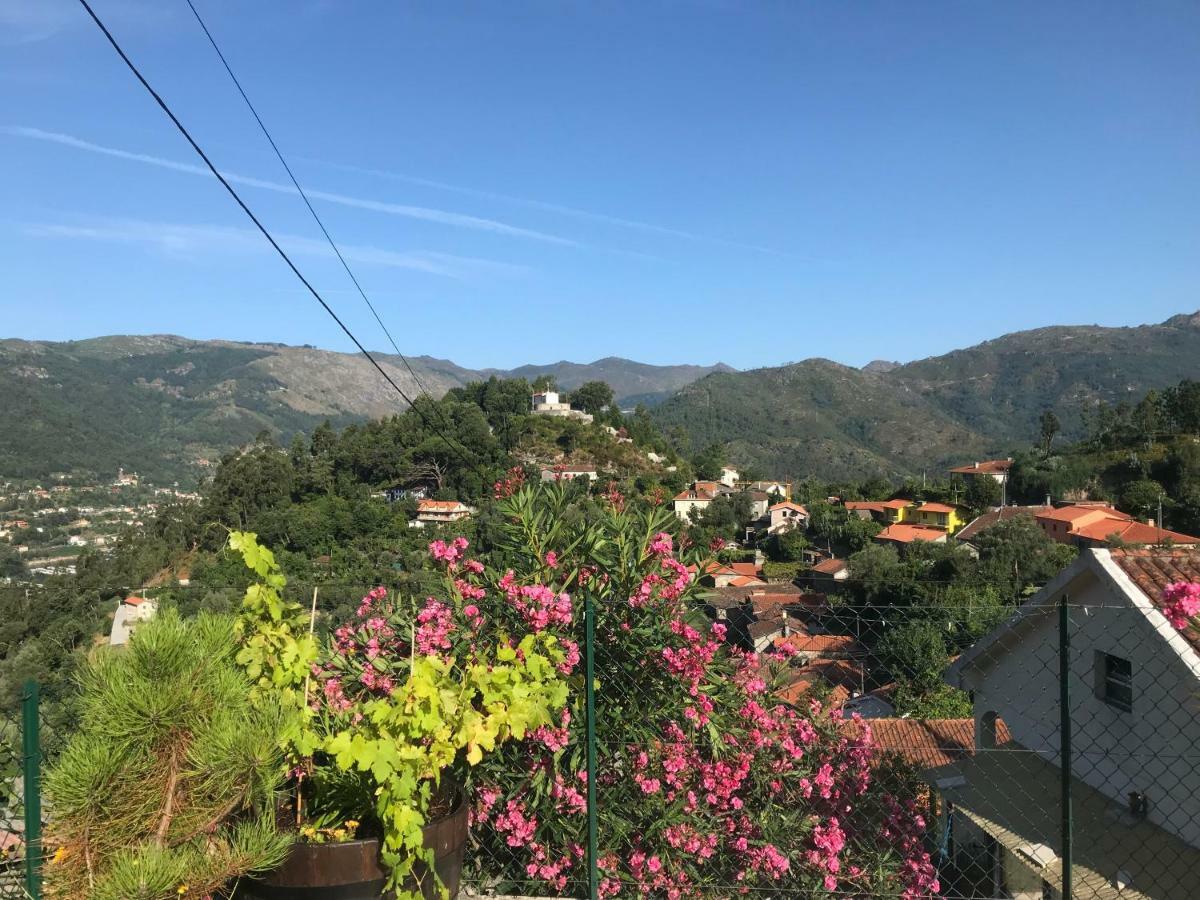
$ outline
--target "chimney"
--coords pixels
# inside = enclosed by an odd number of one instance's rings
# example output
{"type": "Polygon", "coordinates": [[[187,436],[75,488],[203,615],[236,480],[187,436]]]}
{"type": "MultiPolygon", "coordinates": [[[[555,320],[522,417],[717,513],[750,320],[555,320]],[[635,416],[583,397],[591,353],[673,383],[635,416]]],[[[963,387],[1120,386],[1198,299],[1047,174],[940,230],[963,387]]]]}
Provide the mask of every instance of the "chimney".
{"type": "Polygon", "coordinates": [[[975,462],[974,463],[974,467],[975,469],[979,469],[980,465],[981,464],[977,461],[975,462]]]}

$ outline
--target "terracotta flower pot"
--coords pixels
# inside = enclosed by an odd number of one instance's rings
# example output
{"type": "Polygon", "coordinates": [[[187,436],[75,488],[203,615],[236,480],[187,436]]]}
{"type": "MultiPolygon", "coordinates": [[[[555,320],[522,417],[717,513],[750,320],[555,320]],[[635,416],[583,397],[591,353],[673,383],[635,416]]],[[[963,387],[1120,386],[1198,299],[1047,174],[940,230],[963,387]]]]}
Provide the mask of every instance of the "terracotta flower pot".
{"type": "MultiPolygon", "coordinates": [[[[294,844],[288,858],[280,868],[260,879],[247,879],[242,882],[236,896],[242,900],[377,900],[385,896],[383,889],[387,877],[379,858],[379,842],[376,838],[338,843],[310,844],[299,842],[294,844]]],[[[463,863],[468,823],[468,805],[460,789],[455,808],[446,816],[431,822],[423,829],[425,847],[433,851],[435,872],[449,892],[450,900],[457,896],[463,863]]],[[[423,862],[417,862],[412,875],[403,883],[406,889],[420,891],[427,900],[440,900],[438,881],[423,862]]]]}

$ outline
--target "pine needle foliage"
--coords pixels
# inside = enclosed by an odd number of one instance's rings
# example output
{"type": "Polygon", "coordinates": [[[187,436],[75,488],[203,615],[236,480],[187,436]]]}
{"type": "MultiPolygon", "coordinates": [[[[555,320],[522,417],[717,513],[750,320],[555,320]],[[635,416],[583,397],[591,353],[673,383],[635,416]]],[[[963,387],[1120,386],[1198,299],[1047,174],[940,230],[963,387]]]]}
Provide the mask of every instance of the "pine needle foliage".
{"type": "Polygon", "coordinates": [[[278,704],[263,699],[251,700],[251,682],[235,661],[236,644],[233,618],[208,614],[186,621],[169,609],[139,627],[127,648],[97,648],[81,672],[81,720],[76,733],[45,781],[51,817],[46,844],[54,853],[46,872],[47,897],[98,900],[172,900],[220,895],[237,876],[276,867],[286,855],[290,837],[277,831],[273,817],[285,765],[280,747],[284,716],[278,704]]]}

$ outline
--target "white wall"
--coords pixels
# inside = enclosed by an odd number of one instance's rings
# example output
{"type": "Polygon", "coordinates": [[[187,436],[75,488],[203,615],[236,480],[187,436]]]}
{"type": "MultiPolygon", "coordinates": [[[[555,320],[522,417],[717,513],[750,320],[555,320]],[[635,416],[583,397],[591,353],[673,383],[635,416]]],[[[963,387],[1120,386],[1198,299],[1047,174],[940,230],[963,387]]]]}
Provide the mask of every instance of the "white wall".
{"type": "MultiPolygon", "coordinates": [[[[1120,810],[1127,809],[1129,792],[1147,793],[1149,804],[1148,820],[1200,848],[1200,681],[1127,597],[1090,569],[1081,573],[1067,589],[1070,604],[1095,608],[1071,608],[1070,696],[1074,776],[1109,796],[1120,810]],[[1096,697],[1096,650],[1131,660],[1133,679],[1132,713],[1119,710],[1096,697]]],[[[1014,644],[1011,636],[993,645],[985,655],[996,662],[981,678],[978,669],[970,671],[967,682],[975,691],[976,736],[982,735],[982,719],[990,710],[1000,714],[1017,742],[1059,765],[1059,633],[1057,608],[1039,617],[1033,628],[1014,644]]]]}

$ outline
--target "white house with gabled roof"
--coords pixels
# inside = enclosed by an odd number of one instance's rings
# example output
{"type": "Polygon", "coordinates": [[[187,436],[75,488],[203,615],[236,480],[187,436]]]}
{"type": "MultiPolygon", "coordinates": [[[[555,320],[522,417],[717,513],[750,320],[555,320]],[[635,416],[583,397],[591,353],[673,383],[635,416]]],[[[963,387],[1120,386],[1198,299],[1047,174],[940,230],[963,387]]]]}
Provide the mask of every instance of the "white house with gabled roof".
{"type": "Polygon", "coordinates": [[[972,695],[977,754],[936,772],[933,781],[952,810],[986,832],[993,844],[992,896],[1034,900],[1062,895],[1061,789],[1063,785],[1060,628],[1061,607],[1067,605],[1069,648],[1066,654],[1070,721],[1075,897],[1186,898],[1200,896],[1200,630],[1174,628],[1163,611],[1162,589],[1172,581],[1200,581],[1200,553],[1189,550],[1089,549],[1000,626],[979,640],[947,669],[944,680],[972,695]],[[997,722],[1002,721],[1011,739],[997,746],[997,722]]]}

